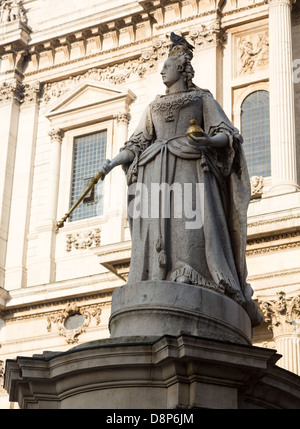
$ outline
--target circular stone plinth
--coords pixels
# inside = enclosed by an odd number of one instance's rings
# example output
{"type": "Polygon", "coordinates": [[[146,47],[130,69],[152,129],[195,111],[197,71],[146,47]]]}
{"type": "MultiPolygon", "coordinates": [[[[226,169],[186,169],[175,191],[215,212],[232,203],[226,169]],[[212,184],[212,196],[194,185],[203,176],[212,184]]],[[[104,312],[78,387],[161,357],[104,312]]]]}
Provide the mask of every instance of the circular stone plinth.
{"type": "Polygon", "coordinates": [[[118,288],[113,293],[111,315],[109,323],[111,338],[127,336],[154,336],[171,335],[175,336],[185,334],[243,344],[251,344],[251,322],[245,310],[238,304],[228,297],[204,288],[187,284],[165,281],[144,281],[136,284],[128,284],[118,288]]]}

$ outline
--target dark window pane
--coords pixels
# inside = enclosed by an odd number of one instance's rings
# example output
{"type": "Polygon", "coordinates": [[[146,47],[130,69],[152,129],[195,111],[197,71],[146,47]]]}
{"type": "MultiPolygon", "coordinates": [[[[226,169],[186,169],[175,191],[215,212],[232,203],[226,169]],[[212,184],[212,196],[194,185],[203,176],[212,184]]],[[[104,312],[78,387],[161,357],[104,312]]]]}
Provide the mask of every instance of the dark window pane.
{"type": "Polygon", "coordinates": [[[269,93],[266,91],[257,91],[250,94],[244,101],[241,108],[241,130],[244,140],[244,149],[250,177],[255,176],[261,176],[265,177],[271,175],[270,148],[270,130],[269,107],[269,93]]]}

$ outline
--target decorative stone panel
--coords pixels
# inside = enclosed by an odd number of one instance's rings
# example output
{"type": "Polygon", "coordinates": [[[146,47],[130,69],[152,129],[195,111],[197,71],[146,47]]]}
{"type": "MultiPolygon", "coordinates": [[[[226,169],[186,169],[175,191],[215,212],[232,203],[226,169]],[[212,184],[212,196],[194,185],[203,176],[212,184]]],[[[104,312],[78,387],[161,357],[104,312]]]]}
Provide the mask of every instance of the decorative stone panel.
{"type": "Polygon", "coordinates": [[[239,34],[234,37],[234,77],[238,77],[252,74],[258,71],[267,70],[269,63],[269,34],[267,29],[256,29],[245,33],[239,34]]]}
{"type": "Polygon", "coordinates": [[[93,247],[98,247],[100,246],[101,238],[100,240],[101,234],[101,230],[98,228],[82,233],[71,233],[66,235],[66,250],[67,252],[71,252],[73,248],[76,249],[81,250],[93,247]]]}

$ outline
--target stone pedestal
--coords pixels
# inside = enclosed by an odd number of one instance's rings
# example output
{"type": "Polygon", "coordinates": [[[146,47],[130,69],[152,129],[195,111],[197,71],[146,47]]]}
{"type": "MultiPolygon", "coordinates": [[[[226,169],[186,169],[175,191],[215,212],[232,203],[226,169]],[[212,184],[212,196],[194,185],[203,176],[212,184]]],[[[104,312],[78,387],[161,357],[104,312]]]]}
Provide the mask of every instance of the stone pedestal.
{"type": "Polygon", "coordinates": [[[110,322],[111,338],[83,344],[64,353],[46,352],[31,358],[23,357],[7,361],[4,386],[9,394],[10,401],[17,401],[21,409],[111,409],[189,409],[204,408],[208,409],[283,408],[300,408],[300,377],[274,365],[280,357],[274,350],[251,346],[251,325],[249,317],[242,307],[229,298],[210,290],[186,284],[157,281],[147,281],[137,284],[126,285],[114,290],[110,322]]]}
{"type": "Polygon", "coordinates": [[[144,281],[137,284],[130,284],[117,288],[113,293],[111,315],[109,325],[111,338],[136,335],[149,336],[175,335],[186,334],[243,344],[251,344],[251,322],[245,310],[238,304],[228,297],[201,287],[181,283],[164,281],[144,281]]]}
{"type": "Polygon", "coordinates": [[[17,401],[22,409],[107,409],[111,410],[126,409],[195,409],[199,408],[214,409],[299,409],[300,403],[299,376],[277,367],[275,363],[280,356],[273,350],[207,339],[188,335],[172,336],[167,335],[160,338],[125,337],[92,342],[75,348],[65,353],[48,353],[30,358],[22,357],[6,362],[5,385],[11,401],[17,401]]]}

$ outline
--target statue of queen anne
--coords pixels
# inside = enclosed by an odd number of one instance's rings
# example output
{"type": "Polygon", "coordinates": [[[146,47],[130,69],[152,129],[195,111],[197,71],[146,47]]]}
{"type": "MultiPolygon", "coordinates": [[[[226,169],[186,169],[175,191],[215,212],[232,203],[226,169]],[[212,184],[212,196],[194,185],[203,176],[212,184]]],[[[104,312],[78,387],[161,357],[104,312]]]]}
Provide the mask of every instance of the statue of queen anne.
{"type": "Polygon", "coordinates": [[[193,82],[194,72],[191,62],[193,55],[191,46],[184,39],[177,36],[171,45],[169,55],[161,71],[162,80],[167,88],[165,95],[158,95],[147,107],[136,130],[113,161],[106,160],[100,170],[104,176],[117,165],[122,165],[130,188],[128,199],[130,205],[136,197],[141,204],[155,205],[156,210],[148,211],[149,216],[129,216],[132,241],[132,252],[128,284],[149,280],[163,280],[190,284],[206,288],[228,296],[245,308],[254,327],[262,322],[262,317],[252,297],[253,290],[246,280],[247,274],[245,254],[247,230],[247,210],[250,200],[250,183],[242,145],[242,138],[211,93],[196,86],[193,82]],[[182,216],[178,216],[178,199],[189,200],[193,208],[201,206],[202,222],[194,227],[187,227],[190,220],[182,210],[182,216]],[[181,192],[171,192],[168,198],[162,198],[163,192],[153,193],[153,183],[175,189],[174,185],[181,187],[181,192]],[[188,130],[190,123],[196,123],[201,131],[188,130]],[[144,189],[148,190],[143,199],[140,194],[144,189]],[[166,203],[169,216],[165,215],[166,203]],[[192,192],[188,184],[194,184],[192,192]],[[158,216],[150,216],[154,211],[158,216]]]}

